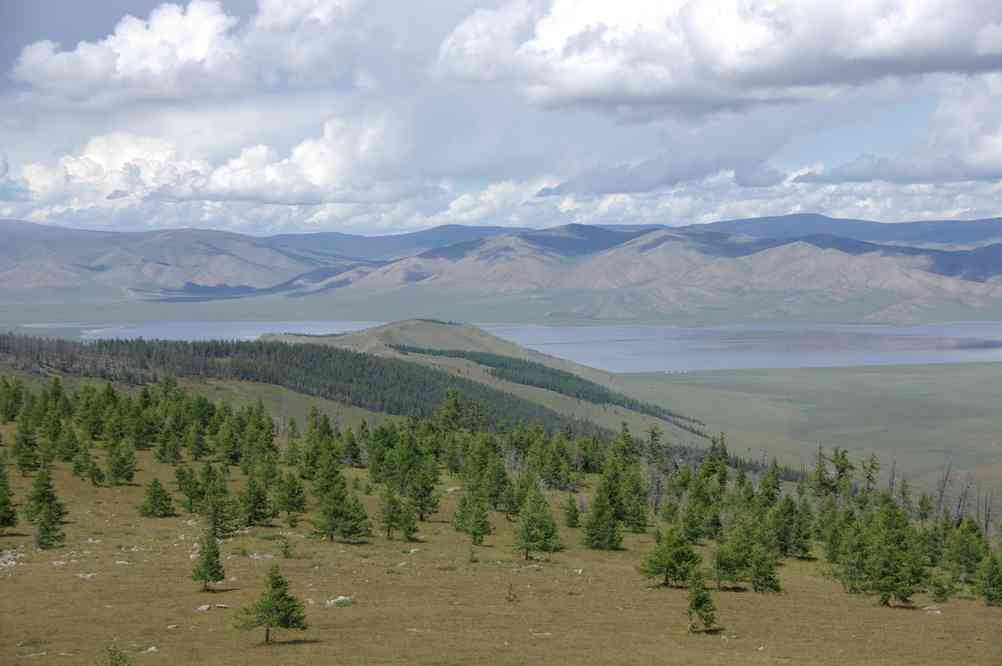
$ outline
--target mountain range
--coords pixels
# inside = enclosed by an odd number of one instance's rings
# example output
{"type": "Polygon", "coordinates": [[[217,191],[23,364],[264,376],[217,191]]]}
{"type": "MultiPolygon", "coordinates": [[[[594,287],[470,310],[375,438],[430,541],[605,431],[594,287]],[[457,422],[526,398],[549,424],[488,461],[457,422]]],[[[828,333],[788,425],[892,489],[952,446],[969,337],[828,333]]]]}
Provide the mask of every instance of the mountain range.
{"type": "MultiPolygon", "coordinates": [[[[141,232],[84,231],[17,221],[0,221],[0,303],[51,303],[283,301],[286,313],[297,306],[287,301],[324,305],[420,303],[420,314],[447,316],[461,303],[465,312],[531,311],[536,318],[572,320],[707,320],[729,318],[906,321],[951,318],[984,318],[1002,309],[1002,218],[972,221],[927,221],[890,224],[803,214],[676,227],[656,225],[591,226],[574,224],[539,230],[449,225],[413,233],[370,237],[337,233],[286,234],[261,238],[222,231],[181,229],[141,232]]],[[[392,312],[386,318],[416,314],[392,312]]]]}

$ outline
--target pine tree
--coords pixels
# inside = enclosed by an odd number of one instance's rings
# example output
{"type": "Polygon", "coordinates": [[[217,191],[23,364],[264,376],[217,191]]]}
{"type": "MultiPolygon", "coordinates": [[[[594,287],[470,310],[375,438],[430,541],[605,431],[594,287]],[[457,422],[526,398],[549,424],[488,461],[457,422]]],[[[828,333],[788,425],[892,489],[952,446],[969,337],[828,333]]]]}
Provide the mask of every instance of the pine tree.
{"type": "Polygon", "coordinates": [[[397,525],[404,539],[408,541],[414,541],[417,535],[418,527],[417,513],[412,502],[408,499],[401,500],[401,507],[398,516],[398,521],[397,525]]]}
{"type": "Polygon", "coordinates": [[[275,510],[286,513],[286,522],[289,527],[295,527],[298,523],[298,515],[306,511],[306,492],[302,482],[296,474],[290,471],[280,478],[276,486],[274,501],[275,510]]]}
{"type": "Polygon", "coordinates": [[[515,551],[523,554],[524,559],[528,560],[533,551],[547,552],[554,552],[560,548],[557,531],[557,527],[545,498],[538,488],[532,488],[528,493],[519,513],[519,521],[515,534],[515,551]]]}
{"type": "Polygon", "coordinates": [[[80,445],[76,433],[75,428],[70,425],[68,425],[61,430],[58,438],[56,447],[60,458],[63,462],[72,462],[78,452],[80,445]]]}
{"type": "Polygon", "coordinates": [[[466,519],[465,530],[469,535],[473,545],[481,545],[485,537],[493,532],[493,528],[489,520],[489,515],[486,501],[480,497],[472,498],[466,519]]]}
{"type": "Polygon", "coordinates": [[[454,529],[458,532],[467,532],[467,527],[472,507],[473,499],[469,492],[464,492],[458,501],[456,509],[453,514],[451,522],[454,529]]]}
{"type": "Polygon", "coordinates": [[[688,616],[689,622],[688,629],[691,634],[699,630],[700,623],[704,631],[713,629],[716,623],[715,612],[715,605],[710,594],[705,585],[703,573],[696,567],[691,570],[688,580],[689,594],[688,616]]]}
{"type": "Polygon", "coordinates": [[[248,479],[238,498],[241,518],[245,526],[261,525],[267,523],[274,515],[268,500],[267,492],[255,475],[251,475],[248,479]]]}
{"type": "Polygon", "coordinates": [[[261,597],[252,605],[241,610],[236,627],[242,630],[249,630],[259,627],[265,627],[265,643],[271,643],[271,632],[273,628],[306,630],[308,626],[303,603],[289,592],[288,581],[281,575],[278,565],[274,564],[270,568],[266,581],[266,588],[261,597]]]}
{"type": "Polygon", "coordinates": [[[688,579],[692,571],[700,565],[701,558],[696,552],[680,528],[676,526],[671,528],[666,532],[657,536],[655,546],[646,556],[640,567],[641,573],[650,578],[660,578],[665,586],[679,585],[688,579]]]}
{"type": "Polygon", "coordinates": [[[192,575],[193,580],[202,583],[202,591],[208,591],[210,583],[221,582],[225,577],[225,572],[221,560],[219,546],[217,541],[216,528],[210,523],[206,527],[201,539],[197,562],[192,575]]]}
{"type": "Polygon", "coordinates": [[[24,511],[28,521],[34,523],[38,521],[43,512],[50,507],[57,520],[61,522],[65,515],[65,509],[62,504],[57,498],[51,476],[51,468],[47,465],[40,468],[34,480],[26,500],[24,511]]]}
{"type": "Polygon", "coordinates": [[[347,498],[340,516],[336,530],[338,535],[346,541],[353,542],[370,534],[371,528],[367,512],[359,499],[354,494],[350,494],[347,498]]]}
{"type": "Polygon", "coordinates": [[[400,499],[392,488],[390,483],[386,483],[380,501],[380,519],[386,531],[386,538],[391,538],[394,530],[399,528],[403,509],[400,499]]]}
{"type": "Polygon", "coordinates": [[[0,454],[0,535],[5,528],[15,528],[18,522],[18,518],[14,503],[14,499],[7,470],[6,457],[0,454]]]}
{"type": "Polygon", "coordinates": [[[599,492],[595,496],[586,515],[584,541],[589,548],[603,550],[613,550],[621,547],[622,539],[618,521],[606,494],[599,492]]]}
{"type": "Polygon", "coordinates": [[[570,528],[577,528],[580,524],[580,512],[576,498],[573,494],[569,494],[564,506],[565,525],[570,528]]]}
{"type": "Polygon", "coordinates": [[[45,505],[37,517],[35,544],[40,549],[46,549],[55,548],[63,543],[65,536],[61,529],[62,517],[62,511],[58,509],[58,503],[51,503],[45,505]]]}
{"type": "Polygon", "coordinates": [[[440,496],[435,489],[438,483],[438,465],[433,456],[426,456],[416,474],[411,478],[407,491],[407,495],[413,505],[419,520],[424,521],[428,515],[435,513],[438,509],[440,501],[440,496]]]}
{"type": "Polygon", "coordinates": [[[174,515],[173,501],[170,495],[158,479],[153,479],[147,486],[144,500],[138,509],[141,516],[148,517],[155,517],[159,518],[168,517],[174,515]]]}
{"type": "Polygon", "coordinates": [[[108,479],[112,485],[120,485],[131,483],[136,471],[136,463],[135,446],[131,439],[127,439],[110,444],[107,455],[108,479]]]}
{"type": "Polygon", "coordinates": [[[979,578],[978,591],[984,599],[987,606],[1002,606],[1002,559],[994,552],[989,550],[979,569],[979,578]]]}
{"type": "Polygon", "coordinates": [[[759,544],[752,548],[749,566],[749,575],[753,590],[757,592],[779,592],[781,588],[776,571],[776,559],[770,550],[759,544]]]}
{"type": "Polygon", "coordinates": [[[34,429],[26,412],[22,412],[18,418],[13,447],[13,454],[15,463],[21,474],[25,476],[38,468],[40,463],[37,440],[34,429]]]}

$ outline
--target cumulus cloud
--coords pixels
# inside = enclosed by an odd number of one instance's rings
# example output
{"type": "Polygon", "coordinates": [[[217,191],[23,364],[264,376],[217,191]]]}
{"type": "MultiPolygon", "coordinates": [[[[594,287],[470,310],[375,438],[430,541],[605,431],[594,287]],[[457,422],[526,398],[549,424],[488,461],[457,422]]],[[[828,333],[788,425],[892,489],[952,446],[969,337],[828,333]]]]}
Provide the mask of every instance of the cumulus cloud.
{"type": "Polygon", "coordinates": [[[954,82],[943,92],[926,137],[921,141],[896,154],[888,155],[864,154],[853,160],[833,167],[809,171],[797,177],[797,181],[830,184],[867,182],[876,180],[897,183],[946,183],[976,180],[989,181],[1002,180],[1002,114],[997,113],[1002,104],[1002,75],[992,74],[961,82],[954,82]]]}
{"type": "Polygon", "coordinates": [[[884,78],[941,72],[975,73],[1002,69],[1002,4],[984,1],[924,0],[868,0],[840,4],[821,0],[643,0],[616,3],[597,0],[510,0],[497,9],[475,11],[442,42],[438,61],[444,72],[472,81],[516,80],[528,98],[540,104],[597,106],[619,112],[657,107],[681,113],[698,113],[825,97],[837,88],[884,78]]]}
{"type": "Polygon", "coordinates": [[[347,22],[354,3],[350,0],[261,0],[258,13],[242,26],[237,17],[228,15],[218,0],[193,0],[186,6],[166,3],[152,11],[147,19],[125,16],[108,36],[95,42],[83,41],[68,51],[51,41],[40,41],[24,47],[13,69],[12,77],[43,97],[102,106],[143,99],[184,99],[199,95],[230,95],[268,87],[326,85],[338,82],[356,83],[351,70],[351,48],[366,37],[347,22]]]}

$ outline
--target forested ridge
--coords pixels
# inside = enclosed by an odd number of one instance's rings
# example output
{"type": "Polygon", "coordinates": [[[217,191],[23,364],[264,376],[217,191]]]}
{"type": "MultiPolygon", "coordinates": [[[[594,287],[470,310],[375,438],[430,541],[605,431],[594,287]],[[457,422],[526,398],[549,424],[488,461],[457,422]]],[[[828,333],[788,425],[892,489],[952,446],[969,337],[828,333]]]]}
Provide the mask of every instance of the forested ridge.
{"type": "Polygon", "coordinates": [[[152,383],[163,377],[188,377],[261,382],[379,412],[407,416],[428,416],[453,388],[484,410],[477,418],[495,428],[520,422],[539,423],[550,429],[568,429],[577,433],[596,434],[603,430],[589,421],[570,418],[523,398],[421,364],[340,349],[324,345],[295,344],[273,341],[224,341],[102,340],[89,343],[0,333],[0,359],[22,369],[42,368],[65,373],[137,385],[152,383]]]}
{"type": "Polygon", "coordinates": [[[399,352],[468,360],[489,368],[492,375],[500,379],[548,390],[596,404],[611,404],[659,418],[702,437],[706,437],[703,423],[697,419],[678,413],[663,407],[632,398],[570,372],[549,367],[541,363],[492,353],[472,351],[435,349],[404,345],[390,345],[399,352]]]}

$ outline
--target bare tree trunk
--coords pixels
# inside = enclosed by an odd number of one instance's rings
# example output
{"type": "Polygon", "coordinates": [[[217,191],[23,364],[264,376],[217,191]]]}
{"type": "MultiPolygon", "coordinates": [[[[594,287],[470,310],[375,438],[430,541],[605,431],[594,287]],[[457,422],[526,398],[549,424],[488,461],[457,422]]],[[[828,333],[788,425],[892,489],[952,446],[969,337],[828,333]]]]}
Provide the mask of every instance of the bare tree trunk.
{"type": "Polygon", "coordinates": [[[946,492],[951,482],[952,462],[949,462],[945,468],[942,476],[938,484],[937,491],[936,519],[938,520],[942,515],[946,492]]]}
{"type": "Polygon", "coordinates": [[[896,481],[896,458],[892,462],[888,483],[888,492],[893,499],[895,487],[896,481]]]}

